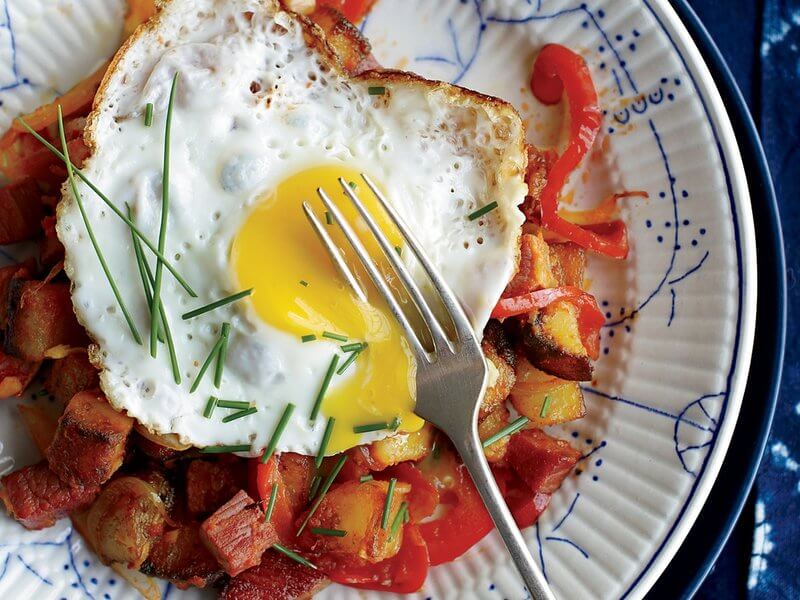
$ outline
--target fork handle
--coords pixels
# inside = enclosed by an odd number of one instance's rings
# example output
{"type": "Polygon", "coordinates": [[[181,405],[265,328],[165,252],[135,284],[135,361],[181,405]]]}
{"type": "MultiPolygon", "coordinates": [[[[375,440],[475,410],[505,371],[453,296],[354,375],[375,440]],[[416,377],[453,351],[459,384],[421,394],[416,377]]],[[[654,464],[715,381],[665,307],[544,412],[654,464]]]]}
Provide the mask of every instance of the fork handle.
{"type": "Polygon", "coordinates": [[[545,577],[534,560],[515,521],[502,496],[484,454],[476,428],[467,439],[453,440],[463,462],[470,474],[476,487],[510,554],[533,600],[556,600],[545,577]]]}

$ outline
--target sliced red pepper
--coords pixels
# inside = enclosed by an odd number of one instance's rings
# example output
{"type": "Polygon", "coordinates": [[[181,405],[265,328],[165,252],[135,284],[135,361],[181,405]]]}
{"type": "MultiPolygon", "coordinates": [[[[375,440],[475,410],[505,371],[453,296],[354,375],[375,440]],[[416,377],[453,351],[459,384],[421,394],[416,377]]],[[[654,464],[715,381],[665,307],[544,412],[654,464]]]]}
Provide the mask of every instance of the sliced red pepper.
{"type": "Polygon", "coordinates": [[[402,594],[418,592],[425,582],[430,564],[427,545],[417,525],[404,525],[403,541],[400,551],[393,557],[375,564],[356,564],[352,562],[344,562],[328,555],[316,559],[316,564],[335,582],[357,588],[402,594]]]}
{"type": "Polygon", "coordinates": [[[293,523],[293,516],[291,504],[283,484],[276,457],[274,456],[263,465],[259,459],[250,460],[250,488],[256,498],[260,500],[266,512],[273,488],[277,484],[278,490],[271,520],[282,542],[294,541],[296,529],[293,523]]]}
{"type": "Polygon", "coordinates": [[[321,6],[334,8],[340,12],[352,23],[356,24],[360,22],[366,15],[370,11],[376,0],[321,0],[317,3],[321,6]]]}
{"type": "Polygon", "coordinates": [[[557,103],[565,91],[568,100],[571,120],[569,142],[566,149],[552,166],[540,196],[541,226],[551,232],[590,250],[613,258],[626,259],[629,250],[626,229],[620,220],[611,233],[572,223],[561,217],[558,212],[559,196],[569,176],[578,166],[593,146],[602,122],[602,117],[597,94],[588,68],[582,57],[561,45],[551,44],[544,47],[535,62],[531,82],[532,92],[542,103],[551,104],[557,103]]]}
{"type": "Polygon", "coordinates": [[[433,514],[439,503],[439,493],[434,486],[413,463],[401,463],[380,473],[382,478],[394,478],[411,485],[411,490],[407,497],[411,522],[416,523],[433,514]]]}
{"type": "Polygon", "coordinates": [[[552,495],[540,492],[533,492],[509,467],[492,469],[511,512],[518,526],[522,529],[532,526],[549,504],[552,495]]]}

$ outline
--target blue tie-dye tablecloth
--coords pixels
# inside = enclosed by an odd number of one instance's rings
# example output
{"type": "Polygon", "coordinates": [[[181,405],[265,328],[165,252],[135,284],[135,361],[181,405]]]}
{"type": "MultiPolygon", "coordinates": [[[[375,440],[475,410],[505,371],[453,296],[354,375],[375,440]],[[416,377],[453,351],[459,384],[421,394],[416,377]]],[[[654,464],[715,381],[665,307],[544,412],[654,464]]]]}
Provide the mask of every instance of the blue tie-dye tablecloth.
{"type": "Polygon", "coordinates": [[[754,492],[756,501],[742,518],[744,524],[755,523],[752,538],[742,525],[738,528],[699,595],[703,598],[749,597],[755,600],[800,598],[800,343],[800,319],[800,289],[798,285],[800,254],[797,233],[800,226],[800,0],[690,0],[722,51],[747,99],[760,130],[776,186],[786,240],[788,272],[789,318],[785,372],[774,426],[754,492]],[[750,553],[749,570],[745,578],[741,558],[742,553],[750,553]]]}

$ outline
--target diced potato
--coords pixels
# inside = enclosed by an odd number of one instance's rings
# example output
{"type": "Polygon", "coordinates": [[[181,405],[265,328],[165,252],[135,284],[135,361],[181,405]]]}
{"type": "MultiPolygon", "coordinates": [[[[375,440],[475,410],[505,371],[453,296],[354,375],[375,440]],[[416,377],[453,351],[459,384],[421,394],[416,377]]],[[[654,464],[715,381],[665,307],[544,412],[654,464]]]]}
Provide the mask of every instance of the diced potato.
{"type": "Polygon", "coordinates": [[[402,433],[374,442],[368,446],[369,462],[370,470],[379,471],[402,462],[421,460],[431,452],[434,438],[434,427],[427,423],[419,431],[412,433],[402,433]]]}
{"type": "Polygon", "coordinates": [[[66,357],[52,361],[44,386],[60,402],[66,406],[73,396],[80,392],[99,388],[99,373],[89,360],[87,352],[83,351],[69,353],[66,357]]]}
{"type": "Polygon", "coordinates": [[[410,491],[410,485],[400,482],[396,484],[389,509],[389,523],[386,529],[381,528],[389,483],[385,481],[372,480],[362,484],[357,481],[345,482],[330,489],[309,522],[298,543],[304,548],[316,553],[330,553],[345,558],[357,558],[372,563],[380,562],[396,555],[402,544],[402,527],[392,539],[390,535],[391,524],[401,505],[410,491]],[[348,532],[344,537],[325,536],[313,534],[312,528],[336,529],[348,532]]]}
{"type": "Polygon", "coordinates": [[[186,474],[186,500],[188,513],[195,517],[209,514],[215,511],[232,497],[242,488],[245,482],[237,464],[224,462],[215,462],[197,459],[190,462],[186,474]]]}
{"type": "Polygon", "coordinates": [[[168,579],[180,588],[185,588],[189,586],[203,588],[221,577],[222,571],[213,555],[202,545],[199,524],[191,523],[165,533],[154,543],[147,559],[141,568],[142,572],[162,579],[168,579]]]}
{"type": "Polygon", "coordinates": [[[584,288],[584,283],[586,263],[586,253],[584,249],[573,243],[551,243],[549,247],[552,270],[557,282],[557,286],[570,286],[580,288],[584,288]]]}
{"type": "Polygon", "coordinates": [[[526,355],[532,364],[541,370],[560,378],[572,381],[590,381],[593,374],[593,364],[582,341],[578,321],[578,308],[571,302],[563,300],[553,303],[530,317],[523,327],[522,334],[526,355]]]}
{"type": "Polygon", "coordinates": [[[514,297],[543,289],[557,287],[557,281],[552,270],[549,248],[541,234],[524,233],[520,241],[520,253],[518,271],[507,287],[503,295],[505,297],[514,297]]]}
{"type": "Polygon", "coordinates": [[[297,514],[307,506],[310,500],[309,493],[316,470],[313,457],[285,452],[279,456],[278,467],[287,499],[293,513],[297,514]]]}
{"type": "Polygon", "coordinates": [[[552,376],[537,369],[525,359],[520,359],[517,364],[517,376],[516,383],[511,392],[511,401],[517,411],[530,419],[532,424],[538,428],[572,421],[583,417],[586,413],[582,389],[577,382],[563,380],[552,376]],[[547,409],[543,409],[547,401],[547,409]]]}
{"type": "MultiPolygon", "coordinates": [[[[478,428],[480,439],[484,441],[500,431],[508,425],[510,412],[505,404],[501,404],[481,420],[480,419],[478,428]]],[[[508,448],[510,438],[507,436],[489,446],[483,449],[489,463],[493,464],[502,462],[506,455],[508,448]]]]}
{"type": "Polygon", "coordinates": [[[498,406],[505,402],[514,384],[515,377],[514,366],[516,359],[516,355],[505,331],[500,323],[496,321],[490,321],[485,328],[482,344],[482,349],[487,360],[490,373],[490,383],[481,404],[479,418],[483,418],[498,406]]]}
{"type": "Polygon", "coordinates": [[[20,415],[39,452],[44,456],[47,449],[50,445],[55,435],[59,414],[55,411],[39,406],[18,405],[20,415]]]}

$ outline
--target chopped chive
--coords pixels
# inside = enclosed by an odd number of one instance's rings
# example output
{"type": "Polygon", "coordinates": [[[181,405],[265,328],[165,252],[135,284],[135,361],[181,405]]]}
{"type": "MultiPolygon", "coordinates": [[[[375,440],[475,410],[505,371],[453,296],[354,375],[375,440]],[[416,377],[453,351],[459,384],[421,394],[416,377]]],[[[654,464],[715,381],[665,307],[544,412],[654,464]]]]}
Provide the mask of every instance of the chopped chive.
{"type": "Polygon", "coordinates": [[[386,88],[383,86],[369,86],[368,91],[369,95],[374,95],[372,96],[380,95],[384,95],[386,92],[386,88]]]}
{"type": "Polygon", "coordinates": [[[217,356],[220,350],[222,343],[222,338],[220,337],[215,344],[199,371],[190,389],[190,393],[195,392],[199,386],[201,381],[211,364],[217,356]]]}
{"type": "Polygon", "coordinates": [[[313,500],[316,496],[320,486],[322,482],[322,478],[320,474],[316,474],[313,479],[309,491],[309,500],[313,500]]]}
{"type": "Polygon", "coordinates": [[[311,528],[311,532],[317,535],[335,537],[344,537],[347,535],[347,531],[335,529],[317,528],[311,528]]]}
{"type": "Polygon", "coordinates": [[[279,487],[279,483],[275,482],[272,487],[268,504],[267,509],[265,512],[265,521],[270,521],[273,513],[277,497],[279,487]]]}
{"type": "Polygon", "coordinates": [[[405,515],[408,509],[408,503],[404,501],[401,504],[393,520],[391,526],[389,539],[393,539],[397,533],[400,527],[405,521],[405,515]]]}
{"type": "Polygon", "coordinates": [[[387,528],[389,519],[389,513],[393,498],[395,487],[397,482],[397,478],[391,478],[389,482],[385,504],[384,506],[381,524],[381,528],[385,530],[387,528]]]}
{"type": "Polygon", "coordinates": [[[147,103],[145,110],[145,116],[144,123],[146,127],[151,127],[153,123],[153,111],[154,107],[153,103],[147,103]]]}
{"type": "Polygon", "coordinates": [[[338,364],[339,357],[338,355],[334,355],[321,385],[313,406],[310,417],[311,421],[315,421],[318,415],[325,395],[329,386],[334,373],[338,364]]]}
{"type": "Polygon", "coordinates": [[[345,454],[341,456],[331,472],[330,472],[322,485],[320,492],[310,510],[301,525],[296,535],[300,536],[311,518],[319,507],[333,482],[338,475],[347,460],[348,456],[345,454]]]}
{"type": "Polygon", "coordinates": [[[540,412],[540,418],[545,418],[546,415],[549,409],[551,401],[551,397],[550,395],[546,395],[540,412]]]}
{"type": "Polygon", "coordinates": [[[324,434],[315,460],[315,464],[317,469],[321,467],[335,424],[335,418],[331,417],[328,420],[324,434]]]}
{"type": "Polygon", "coordinates": [[[494,210],[498,207],[498,202],[494,201],[480,208],[473,212],[468,215],[468,220],[472,221],[476,220],[494,210]]]}
{"type": "Polygon", "coordinates": [[[394,248],[397,254],[402,257],[402,248],[399,246],[395,246],[394,248]]]}
{"type": "Polygon", "coordinates": [[[310,342],[316,340],[316,335],[312,334],[307,334],[309,335],[303,335],[300,340],[304,343],[310,342]]]}
{"type": "Polygon", "coordinates": [[[374,479],[373,475],[369,474],[370,475],[364,475],[359,478],[360,483],[365,483],[374,479]]]}
{"type": "MultiPolygon", "coordinates": [[[[130,218],[125,215],[87,176],[70,161],[74,173],[115,213],[156,256],[167,268],[175,278],[191,297],[197,297],[196,293],[175,268],[157,248],[155,244],[146,237],[130,218]]],[[[37,132],[22,118],[18,117],[18,121],[27,131],[53,154],[62,161],[67,162],[68,158],[60,151],[37,132]]]]}
{"type": "Polygon", "coordinates": [[[295,404],[288,403],[282,415],[270,440],[261,457],[261,463],[265,463],[270,459],[276,448],[280,438],[288,423],[295,408],[295,404]]]}
{"type": "Polygon", "coordinates": [[[222,423],[226,423],[230,422],[249,416],[258,412],[257,407],[252,407],[245,410],[241,410],[231,414],[227,416],[222,419],[222,423]]]}
{"type": "Polygon", "coordinates": [[[352,352],[342,365],[337,371],[337,375],[342,375],[358,357],[361,354],[362,350],[352,352]]]}
{"type": "Polygon", "coordinates": [[[82,199],[75,180],[66,139],[61,105],[57,106],[59,136],[64,154],[70,188],[75,198],[90,240],[114,295],[134,338],[138,344],[142,345],[142,339],[130,314],[122,298],[116,283],[98,243],[85,210],[82,199]]]}
{"type": "Polygon", "coordinates": [[[388,427],[393,431],[397,431],[401,423],[401,418],[397,415],[391,422],[388,427]]]}
{"type": "Polygon", "coordinates": [[[341,351],[346,353],[353,352],[357,352],[366,349],[368,343],[357,342],[359,343],[352,343],[343,345],[340,347],[341,351]]]}
{"type": "Polygon", "coordinates": [[[346,336],[339,334],[326,331],[322,333],[323,338],[331,339],[337,341],[346,342],[349,340],[346,336]]]}
{"type": "Polygon", "coordinates": [[[218,400],[215,396],[210,396],[206,404],[205,408],[203,412],[203,416],[209,420],[212,416],[214,411],[217,406],[218,400]]]}
{"type": "Polygon", "coordinates": [[[204,454],[220,454],[225,453],[246,452],[251,450],[251,446],[246,444],[241,445],[229,445],[211,446],[200,449],[200,452],[204,454]]]}
{"type": "Polygon", "coordinates": [[[356,426],[353,427],[353,432],[357,434],[367,433],[371,432],[387,430],[396,429],[394,421],[390,423],[385,422],[368,424],[356,426]]]}
{"type": "MultiPolygon", "coordinates": [[[[177,71],[173,78],[169,99],[166,119],[162,181],[161,215],[158,242],[158,249],[162,256],[165,250],[169,209],[171,133],[171,128],[174,109],[174,102],[179,74],[177,71]]],[[[159,307],[161,303],[161,294],[163,275],[163,263],[160,259],[156,261],[155,280],[153,287],[153,299],[150,309],[151,315],[159,314],[159,307]]],[[[158,323],[156,319],[151,319],[150,344],[150,355],[155,358],[157,354],[157,339],[158,323]]]]}
{"type": "Polygon", "coordinates": [[[325,212],[325,217],[326,223],[327,225],[331,225],[333,222],[331,213],[328,211],[325,212]]]}
{"type": "Polygon", "coordinates": [[[349,187],[353,190],[357,190],[358,188],[357,184],[353,181],[349,181],[348,184],[349,187]]]}
{"type": "Polygon", "coordinates": [[[505,437],[517,432],[525,426],[529,421],[528,417],[522,416],[498,432],[493,435],[483,442],[483,447],[486,448],[490,446],[505,437]]]}
{"type": "MultiPolygon", "coordinates": [[[[149,307],[152,302],[152,279],[148,266],[145,261],[143,252],[140,241],[135,234],[131,230],[131,238],[138,269],[140,276],[147,306],[149,307]]],[[[164,339],[163,332],[159,326],[158,336],[159,342],[164,343],[164,339]]],[[[126,213],[130,219],[132,215],[130,207],[126,202],[126,213]]]]}
{"type": "Polygon", "coordinates": [[[230,332],[230,324],[226,322],[222,326],[220,340],[221,342],[219,350],[217,354],[217,359],[215,369],[214,384],[216,388],[220,387],[225,364],[227,356],[227,351],[230,332]]]}
{"type": "Polygon", "coordinates": [[[309,283],[308,282],[304,280],[300,280],[299,283],[304,287],[308,287],[309,285],[309,283]]]}
{"type": "Polygon", "coordinates": [[[188,320],[221,307],[238,301],[252,294],[254,288],[250,288],[231,295],[216,301],[209,304],[186,313],[182,315],[182,320],[188,320]]]}
{"type": "Polygon", "coordinates": [[[245,410],[251,408],[251,404],[248,402],[242,401],[222,400],[218,400],[216,405],[220,408],[233,409],[245,410]]]}
{"type": "Polygon", "coordinates": [[[272,545],[272,549],[273,549],[283,554],[293,560],[309,568],[316,570],[317,568],[314,564],[299,555],[291,550],[277,543],[272,545]]]}

